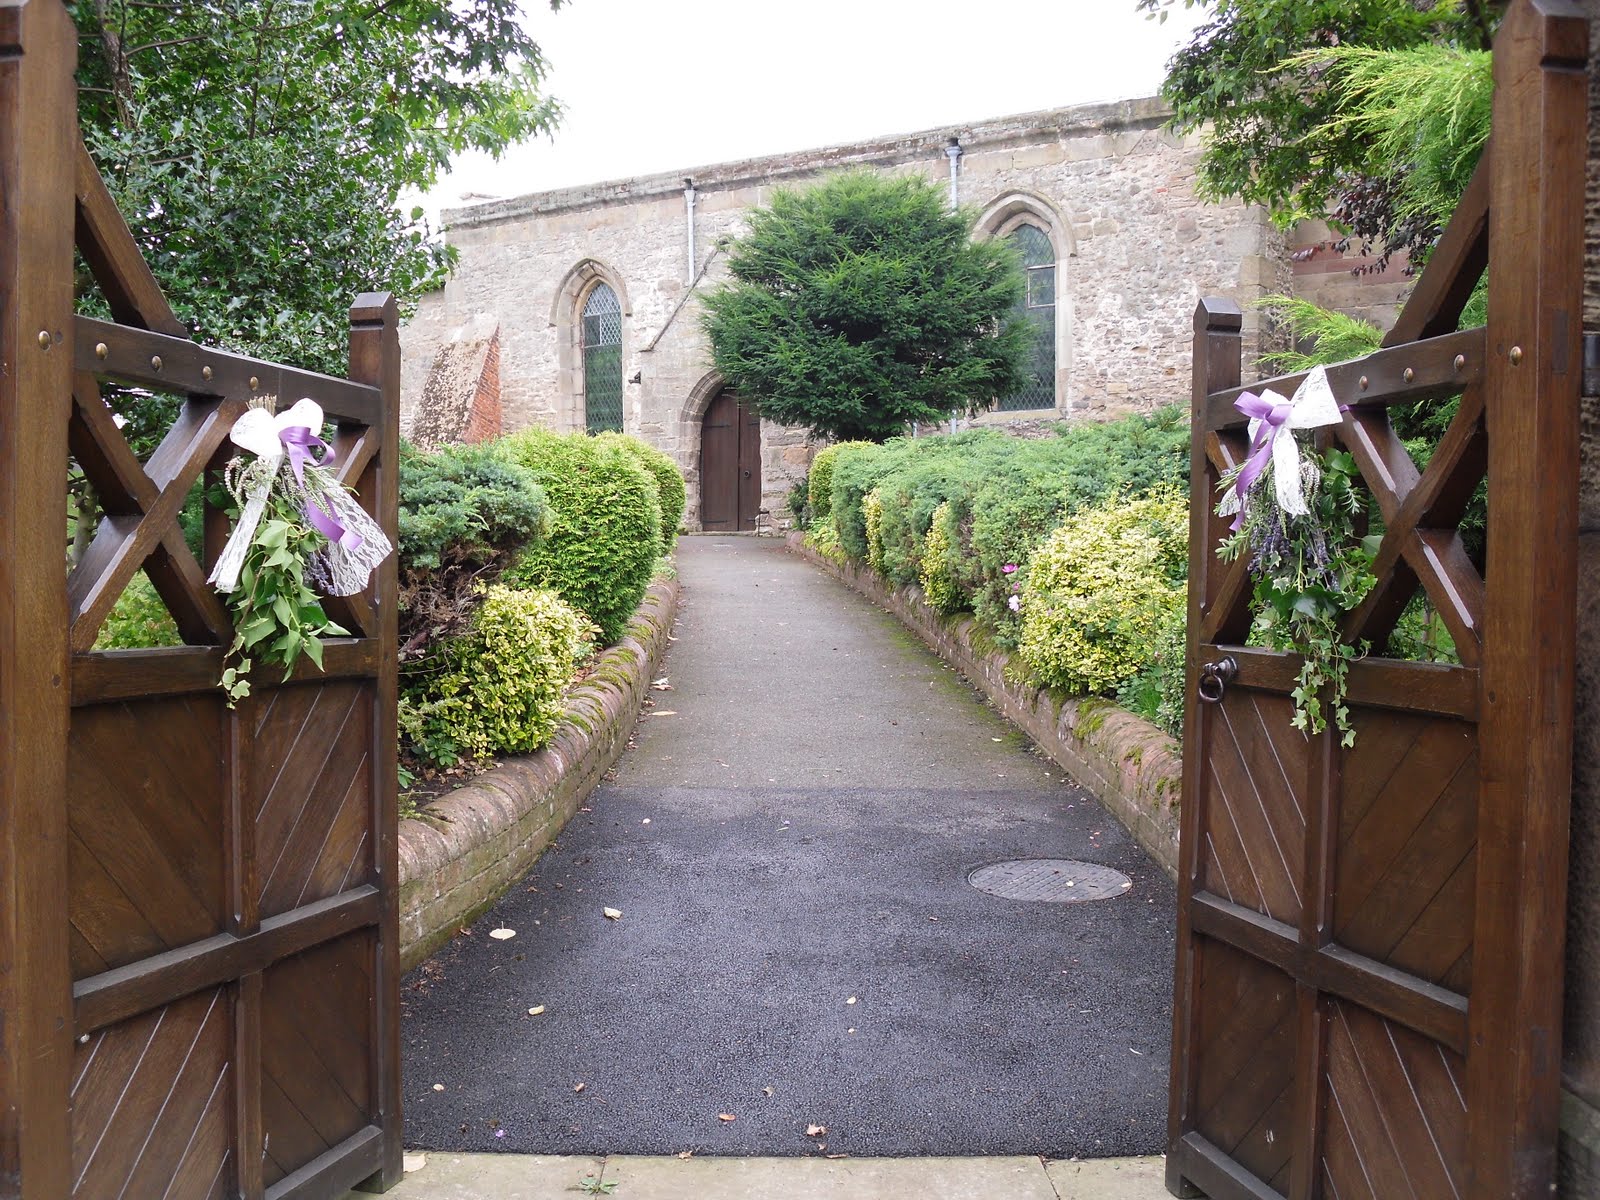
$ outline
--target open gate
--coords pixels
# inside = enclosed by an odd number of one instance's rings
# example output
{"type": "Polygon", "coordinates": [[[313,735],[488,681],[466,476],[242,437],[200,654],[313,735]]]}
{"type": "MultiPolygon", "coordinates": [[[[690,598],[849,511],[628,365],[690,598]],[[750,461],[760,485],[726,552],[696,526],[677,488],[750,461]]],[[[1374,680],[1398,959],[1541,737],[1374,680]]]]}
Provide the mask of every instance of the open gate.
{"type": "MultiPolygon", "coordinates": [[[[1249,647],[1251,584],[1243,561],[1223,566],[1214,556],[1228,523],[1214,514],[1219,477],[1248,454],[1239,397],[1241,311],[1227,300],[1200,303],[1194,359],[1188,681],[1195,697],[1201,665],[1231,658],[1236,669],[1217,703],[1191,703],[1186,723],[1168,1186],[1175,1194],[1244,1197],[1509,1200],[1551,1195],[1555,1178],[1575,640],[1578,417],[1588,34],[1584,20],[1563,0],[1515,0],[1495,43],[1493,136],[1471,187],[1381,350],[1328,371],[1345,416],[1329,435],[1354,455],[1385,530],[1370,597],[1348,617],[1343,638],[1374,647],[1348,674],[1355,746],[1341,751],[1336,731],[1308,738],[1289,727],[1298,658],[1249,647]],[[1420,664],[1382,656],[1402,609],[1420,586],[1459,649],[1460,665],[1420,664]],[[1392,428],[1390,405],[1461,395],[1460,411],[1420,472],[1392,428]],[[1487,479],[1486,569],[1479,571],[1458,531],[1471,496],[1487,479]],[[1458,331],[1461,312],[1486,265],[1490,282],[1488,326],[1458,331]]],[[[1260,384],[1289,396],[1303,375],[1260,384]]]]}
{"type": "MultiPolygon", "coordinates": [[[[0,0],[0,1196],[59,1198],[338,1197],[355,1184],[383,1187],[400,1178],[395,708],[396,564],[391,556],[366,594],[327,604],[353,637],[328,644],[326,674],[303,669],[282,686],[259,670],[254,695],[230,711],[215,684],[232,626],[177,522],[193,483],[228,460],[227,431],[254,394],[315,398],[337,425],[336,469],[393,538],[397,516],[397,310],[387,295],[361,296],[351,312],[349,381],[201,348],[184,337],[76,133],[76,31],[58,0],[0,0]],[[167,650],[94,652],[97,633],[123,588],[144,568],[187,643],[167,650]],[[179,416],[147,463],[136,460],[100,394],[106,380],[179,397],[179,416]],[[78,566],[64,570],[69,455],[92,484],[104,515],[78,566]],[[74,315],[74,246],[112,308],[112,323],[74,315]]],[[[223,513],[206,511],[204,563],[213,561],[229,531],[223,513]]]]}

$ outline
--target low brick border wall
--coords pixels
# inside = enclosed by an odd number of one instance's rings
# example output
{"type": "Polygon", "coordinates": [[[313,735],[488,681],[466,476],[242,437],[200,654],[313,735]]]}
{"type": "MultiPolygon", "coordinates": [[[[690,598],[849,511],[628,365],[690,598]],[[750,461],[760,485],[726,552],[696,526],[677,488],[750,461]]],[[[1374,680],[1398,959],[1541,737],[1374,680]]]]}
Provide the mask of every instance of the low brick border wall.
{"type": "Polygon", "coordinates": [[[591,675],[573,690],[566,717],[549,746],[533,754],[511,758],[431,804],[425,814],[402,822],[399,834],[401,961],[405,971],[427,958],[459,928],[475,919],[528,870],[559,833],[625,747],[665,650],[677,607],[679,585],[675,579],[651,584],[623,639],[602,653],[591,675]]]}
{"type": "Polygon", "coordinates": [[[805,545],[803,533],[789,533],[787,548],[845,582],[919,634],[937,654],[988,696],[991,702],[1073,778],[1092,792],[1173,879],[1177,872],[1181,755],[1175,740],[1149,722],[1105,699],[1068,696],[1057,691],[1018,684],[1007,674],[1012,656],[986,642],[972,617],[944,617],[925,603],[918,587],[894,588],[866,565],[830,559],[805,545]]]}

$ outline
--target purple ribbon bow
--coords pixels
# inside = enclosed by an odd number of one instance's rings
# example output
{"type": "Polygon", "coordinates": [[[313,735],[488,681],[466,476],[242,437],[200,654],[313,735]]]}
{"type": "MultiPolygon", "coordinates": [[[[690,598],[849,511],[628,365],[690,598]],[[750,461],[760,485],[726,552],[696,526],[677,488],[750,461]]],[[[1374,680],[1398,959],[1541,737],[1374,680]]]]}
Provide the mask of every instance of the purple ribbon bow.
{"type": "MultiPolygon", "coordinates": [[[[329,445],[305,426],[289,426],[280,431],[279,436],[285,447],[291,468],[300,487],[305,490],[304,468],[306,464],[321,465],[326,462],[331,452],[329,445]]],[[[364,544],[364,539],[358,534],[348,529],[330,512],[324,510],[320,503],[307,493],[302,510],[309,523],[332,543],[337,544],[352,553],[364,544]]]]}
{"type": "Polygon", "coordinates": [[[1241,505],[1230,528],[1236,532],[1241,528],[1244,518],[1244,505],[1247,493],[1262,473],[1271,457],[1274,438],[1290,417],[1293,405],[1291,401],[1274,403],[1250,392],[1244,392],[1235,402],[1234,407],[1246,417],[1260,421],[1251,444],[1249,455],[1236,478],[1235,492],[1241,505]]]}

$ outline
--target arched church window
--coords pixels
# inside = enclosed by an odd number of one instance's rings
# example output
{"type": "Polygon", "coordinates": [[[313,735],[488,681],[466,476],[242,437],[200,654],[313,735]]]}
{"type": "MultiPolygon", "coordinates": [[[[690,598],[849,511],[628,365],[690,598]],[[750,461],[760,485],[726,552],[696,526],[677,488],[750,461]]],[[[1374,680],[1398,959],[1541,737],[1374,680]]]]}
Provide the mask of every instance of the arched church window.
{"type": "Polygon", "coordinates": [[[1054,249],[1046,233],[1038,226],[1024,223],[1008,234],[1008,240],[1017,248],[1023,261],[1027,285],[1018,311],[1029,331],[1028,348],[1024,363],[1024,380],[1018,390],[1002,399],[997,407],[1003,411],[1055,408],[1056,352],[1056,262],[1054,249]]]}
{"type": "Polygon", "coordinates": [[[584,374],[584,401],[587,431],[592,434],[604,431],[621,431],[623,427],[622,384],[622,312],[616,292],[603,281],[597,283],[589,293],[583,309],[582,326],[582,351],[584,374]]]}

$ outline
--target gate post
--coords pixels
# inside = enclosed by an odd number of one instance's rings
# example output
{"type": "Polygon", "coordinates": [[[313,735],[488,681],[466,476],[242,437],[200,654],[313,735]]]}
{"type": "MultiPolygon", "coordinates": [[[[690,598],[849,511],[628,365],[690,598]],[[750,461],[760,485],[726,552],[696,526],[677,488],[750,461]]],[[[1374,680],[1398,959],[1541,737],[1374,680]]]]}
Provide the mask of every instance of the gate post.
{"type": "MultiPolygon", "coordinates": [[[[376,628],[366,631],[379,642],[378,699],[373,728],[374,785],[372,794],[376,876],[382,899],[374,978],[372,1094],[383,1132],[382,1167],[360,1187],[381,1192],[397,1184],[403,1176],[403,1132],[401,1102],[399,999],[399,941],[397,665],[398,548],[378,567],[375,578],[376,628]]],[[[382,528],[397,539],[398,506],[400,387],[399,317],[397,303],[388,292],[359,295],[350,311],[350,378],[380,388],[382,409],[377,427],[378,450],[357,488],[382,528]]]]}
{"type": "Polygon", "coordinates": [[[74,194],[76,139],[76,29],[58,0],[0,0],[0,1019],[0,1195],[65,1197],[70,1191],[71,1146],[68,1123],[73,1024],[68,960],[66,762],[70,695],[65,561],[67,444],[73,358],[74,194]]]}
{"type": "Polygon", "coordinates": [[[1474,961],[1490,967],[1472,990],[1470,1042],[1504,1045],[1510,1053],[1469,1055],[1468,1093],[1478,1101],[1469,1114],[1469,1196],[1483,1199],[1543,1194],[1556,1180],[1567,854],[1574,707],[1578,449],[1587,103],[1588,30],[1580,12],[1564,0],[1513,4],[1496,39],[1492,142],[1490,280],[1487,334],[1488,520],[1484,657],[1481,673],[1479,852],[1474,961]]]}
{"type": "MultiPolygon", "coordinates": [[[[1214,525],[1213,475],[1207,450],[1207,398],[1212,393],[1239,385],[1242,374],[1242,309],[1231,299],[1205,296],[1197,305],[1192,360],[1192,396],[1190,446],[1190,551],[1187,601],[1185,695],[1192,695],[1197,678],[1198,654],[1205,605],[1214,592],[1210,575],[1220,531],[1214,525]]],[[[1189,900],[1199,878],[1199,765],[1194,755],[1185,754],[1180,804],[1179,908],[1174,996],[1185,996],[1197,968],[1195,942],[1189,927],[1189,900]]],[[[1192,1125],[1194,1016],[1190,1005],[1174,1003],[1168,1147],[1166,1186],[1175,1196],[1200,1196],[1178,1170],[1177,1144],[1192,1125]]],[[[1199,726],[1204,717],[1201,704],[1186,703],[1182,743],[1187,746],[1199,745],[1199,726]]]]}

